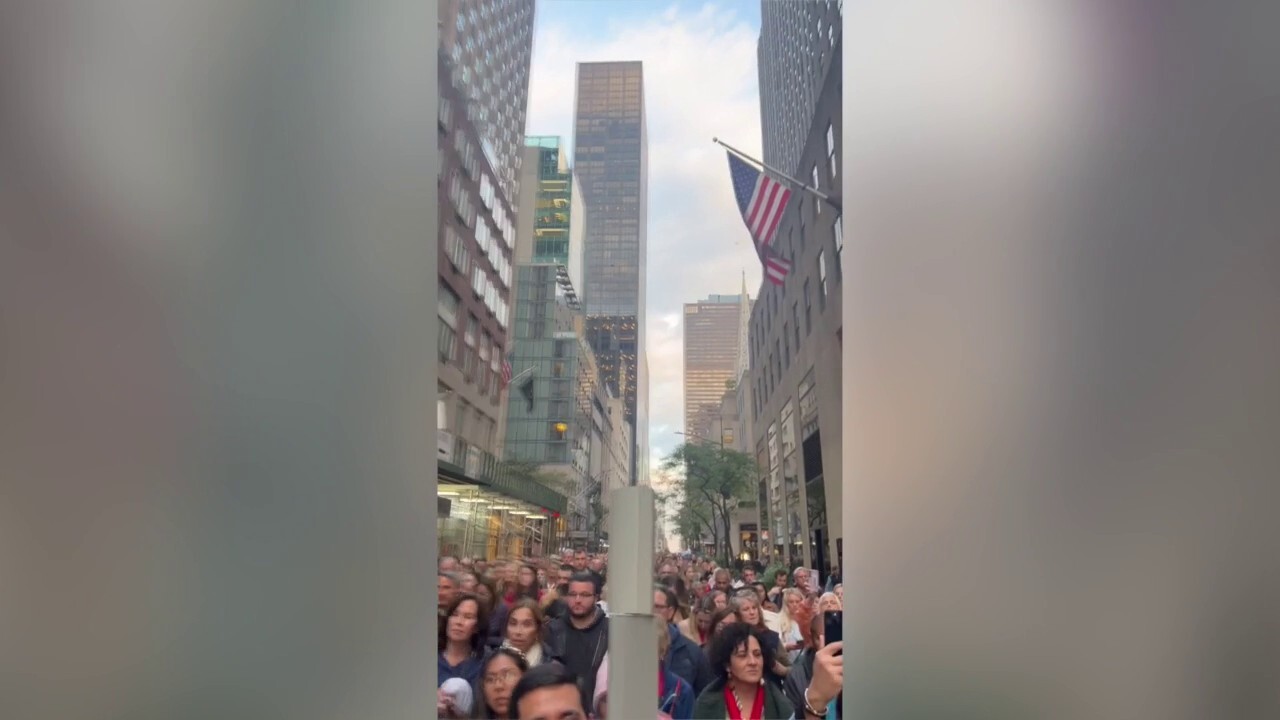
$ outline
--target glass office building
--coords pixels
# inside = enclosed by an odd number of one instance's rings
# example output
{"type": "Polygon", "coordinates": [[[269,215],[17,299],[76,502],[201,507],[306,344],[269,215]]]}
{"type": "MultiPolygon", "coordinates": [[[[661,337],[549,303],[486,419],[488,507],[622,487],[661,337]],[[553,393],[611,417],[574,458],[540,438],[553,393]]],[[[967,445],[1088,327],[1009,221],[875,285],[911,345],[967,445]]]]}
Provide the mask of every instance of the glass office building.
{"type": "Polygon", "coordinates": [[[647,145],[642,64],[638,62],[602,62],[578,64],[575,110],[574,168],[590,219],[586,229],[584,306],[587,317],[587,334],[602,376],[614,394],[625,400],[626,420],[634,428],[631,479],[647,483],[648,370],[645,355],[647,172],[647,145]]]}

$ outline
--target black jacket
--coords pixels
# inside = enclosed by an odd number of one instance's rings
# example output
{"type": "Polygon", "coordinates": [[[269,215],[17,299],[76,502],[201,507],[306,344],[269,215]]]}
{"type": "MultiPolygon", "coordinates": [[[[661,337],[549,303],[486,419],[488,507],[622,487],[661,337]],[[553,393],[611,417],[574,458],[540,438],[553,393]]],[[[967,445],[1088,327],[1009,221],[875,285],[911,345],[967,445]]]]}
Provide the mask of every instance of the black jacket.
{"type": "Polygon", "coordinates": [[[553,654],[577,679],[583,698],[583,708],[592,707],[596,675],[608,650],[608,619],[604,611],[597,608],[595,621],[585,629],[580,630],[572,626],[569,617],[552,620],[548,625],[545,642],[553,654]]]}

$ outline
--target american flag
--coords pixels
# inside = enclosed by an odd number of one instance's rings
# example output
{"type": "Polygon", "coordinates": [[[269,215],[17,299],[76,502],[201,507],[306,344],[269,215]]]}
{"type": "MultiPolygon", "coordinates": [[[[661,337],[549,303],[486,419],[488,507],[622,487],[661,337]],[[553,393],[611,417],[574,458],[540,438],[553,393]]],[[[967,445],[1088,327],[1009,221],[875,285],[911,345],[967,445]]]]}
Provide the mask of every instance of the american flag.
{"type": "Polygon", "coordinates": [[[790,190],[770,176],[757,170],[732,153],[728,153],[728,158],[735,195],[740,211],[758,249],[765,248],[772,244],[776,230],[791,195],[790,190]]]}
{"type": "Polygon", "coordinates": [[[510,384],[512,376],[512,369],[508,359],[504,358],[502,365],[501,372],[502,383],[504,387],[510,384]]]}
{"type": "Polygon", "coordinates": [[[778,286],[782,286],[791,269],[791,263],[787,260],[769,250],[764,250],[764,263],[765,277],[772,283],[778,286]]]}

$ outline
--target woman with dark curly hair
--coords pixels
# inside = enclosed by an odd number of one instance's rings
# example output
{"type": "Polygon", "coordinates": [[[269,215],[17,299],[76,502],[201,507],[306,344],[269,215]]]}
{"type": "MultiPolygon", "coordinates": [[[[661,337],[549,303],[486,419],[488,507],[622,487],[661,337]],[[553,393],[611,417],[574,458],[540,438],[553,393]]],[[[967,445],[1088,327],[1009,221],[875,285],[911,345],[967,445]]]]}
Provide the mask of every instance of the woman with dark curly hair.
{"type": "Polygon", "coordinates": [[[730,623],[712,640],[709,659],[713,672],[717,677],[699,696],[695,704],[693,717],[735,720],[790,720],[794,715],[793,708],[783,691],[773,683],[765,681],[765,674],[775,661],[760,632],[753,627],[743,623],[730,623]]]}

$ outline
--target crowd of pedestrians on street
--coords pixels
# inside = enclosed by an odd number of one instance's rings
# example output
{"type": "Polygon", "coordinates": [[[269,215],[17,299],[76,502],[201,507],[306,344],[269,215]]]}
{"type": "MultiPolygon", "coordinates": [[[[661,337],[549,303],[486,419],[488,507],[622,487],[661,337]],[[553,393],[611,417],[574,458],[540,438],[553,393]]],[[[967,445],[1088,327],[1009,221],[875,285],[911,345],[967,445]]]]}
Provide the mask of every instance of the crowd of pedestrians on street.
{"type": "MultiPolygon", "coordinates": [[[[660,720],[833,720],[840,717],[843,668],[840,643],[824,643],[824,612],[842,610],[843,588],[837,573],[830,571],[824,581],[809,569],[779,570],[764,578],[752,563],[733,571],[702,558],[664,554],[657,563],[653,593],[654,637],[658,658],[658,696],[653,709],[660,720]]],[[[439,566],[439,626],[437,714],[442,718],[509,718],[521,720],[609,720],[609,675],[608,557],[575,550],[550,558],[528,558],[490,563],[469,558],[442,557],[439,566]]],[[[630,708],[614,720],[645,716],[630,708]]]]}

